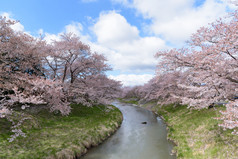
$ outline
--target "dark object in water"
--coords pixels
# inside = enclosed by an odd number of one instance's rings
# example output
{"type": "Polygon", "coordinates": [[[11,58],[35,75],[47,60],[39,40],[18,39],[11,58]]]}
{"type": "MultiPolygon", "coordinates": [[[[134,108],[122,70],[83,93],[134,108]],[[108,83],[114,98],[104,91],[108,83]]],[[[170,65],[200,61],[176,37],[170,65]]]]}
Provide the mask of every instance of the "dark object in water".
{"type": "Polygon", "coordinates": [[[147,124],[147,122],[141,122],[141,124],[147,124]]]}
{"type": "Polygon", "coordinates": [[[210,109],[214,107],[215,105],[215,103],[211,103],[213,104],[210,104],[208,108],[210,109]]]}

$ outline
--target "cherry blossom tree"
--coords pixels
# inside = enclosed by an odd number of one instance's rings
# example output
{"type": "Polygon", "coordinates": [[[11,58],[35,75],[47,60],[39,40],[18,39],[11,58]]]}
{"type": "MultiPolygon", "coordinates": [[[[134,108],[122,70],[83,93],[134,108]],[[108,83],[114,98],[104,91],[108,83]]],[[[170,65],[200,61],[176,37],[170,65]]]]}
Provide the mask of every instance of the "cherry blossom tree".
{"type": "Polygon", "coordinates": [[[0,118],[7,118],[13,124],[12,129],[13,134],[10,139],[11,142],[18,136],[25,136],[25,134],[21,131],[20,127],[24,120],[31,120],[25,116],[24,118],[24,113],[19,113],[21,114],[17,119],[18,121],[12,120],[17,113],[13,109],[12,111],[13,106],[21,106],[22,110],[32,104],[46,104],[49,108],[50,111],[58,111],[62,114],[65,115],[69,114],[70,110],[69,104],[62,91],[62,87],[60,83],[46,79],[44,74],[45,70],[43,68],[41,58],[43,52],[44,44],[43,42],[25,33],[12,30],[11,26],[15,24],[15,21],[8,20],[4,17],[0,17],[0,85],[0,118]]]}
{"type": "Polygon", "coordinates": [[[218,126],[220,126],[224,128],[225,129],[233,129],[233,132],[231,133],[238,135],[238,112],[237,114],[238,110],[238,101],[231,101],[233,102],[229,102],[226,106],[226,110],[225,111],[221,111],[221,112],[223,116],[221,118],[217,118],[223,121],[223,123],[218,126]]]}
{"type": "Polygon", "coordinates": [[[121,85],[117,82],[109,79],[104,75],[105,71],[112,70],[106,63],[106,59],[103,55],[96,53],[92,53],[89,46],[82,43],[78,37],[71,33],[62,35],[60,40],[54,42],[52,46],[48,46],[46,53],[44,57],[45,67],[48,71],[47,70],[48,76],[52,79],[56,79],[61,80],[64,87],[64,91],[72,102],[81,103],[85,105],[92,105],[97,103],[101,103],[105,104],[109,102],[107,100],[110,95],[111,99],[114,95],[116,95],[121,85]],[[112,90],[116,90],[113,93],[112,90]],[[114,87],[117,86],[117,88],[114,87]]]}
{"type": "Polygon", "coordinates": [[[64,115],[68,115],[71,109],[69,103],[76,102],[91,106],[95,104],[108,104],[110,100],[116,97],[120,91],[121,84],[118,82],[110,79],[105,75],[105,71],[112,69],[106,64],[106,59],[104,56],[97,53],[92,53],[89,46],[82,43],[78,37],[72,34],[63,34],[60,41],[56,41],[52,44],[48,44],[44,41],[36,38],[26,33],[12,30],[11,26],[15,24],[15,21],[8,20],[4,17],[0,17],[0,118],[6,118],[13,124],[12,129],[13,134],[10,139],[12,142],[16,137],[25,135],[20,128],[24,120],[30,120],[30,118],[24,116],[24,113],[21,114],[17,121],[12,118],[19,113],[13,110],[14,106],[20,106],[24,112],[25,109],[31,105],[45,105],[52,112],[58,112],[64,115]]]}
{"type": "Polygon", "coordinates": [[[187,74],[185,73],[180,72],[176,72],[162,73],[158,74],[153,78],[145,84],[142,86],[138,86],[126,88],[123,89],[123,97],[126,98],[135,98],[142,103],[152,101],[157,101],[158,104],[163,104],[176,103],[178,104],[182,102],[181,99],[181,95],[182,97],[186,93],[186,89],[180,87],[179,85],[183,83],[185,78],[187,74]]]}
{"type": "Polygon", "coordinates": [[[209,107],[211,105],[223,101],[229,102],[226,112],[223,112],[224,116],[224,124],[220,125],[226,128],[237,128],[237,118],[238,115],[236,102],[232,102],[237,95],[238,87],[238,59],[237,48],[238,40],[237,42],[238,33],[237,35],[238,23],[238,14],[235,10],[228,19],[220,19],[213,23],[208,27],[203,27],[198,30],[197,33],[193,34],[190,41],[188,42],[189,46],[181,49],[175,49],[164,51],[159,51],[156,55],[160,60],[157,69],[158,71],[171,72],[179,71],[184,73],[188,73],[183,82],[178,84],[178,87],[185,89],[187,93],[183,94],[183,96],[177,96],[181,98],[183,104],[187,104],[191,107],[200,109],[209,107]],[[227,124],[230,122],[231,125],[227,124]]]}
{"type": "MultiPolygon", "coordinates": [[[[60,93],[60,88],[57,82],[50,82],[49,80],[45,79],[44,70],[41,62],[42,58],[44,43],[41,41],[25,33],[21,32],[16,32],[12,30],[10,26],[16,23],[16,22],[1,17],[0,22],[1,29],[0,32],[0,55],[1,59],[0,64],[0,69],[1,87],[2,95],[1,105],[8,106],[17,102],[22,104],[29,103],[37,104],[46,102],[48,95],[46,95],[43,99],[42,95],[48,91],[45,87],[51,87],[52,91],[57,89],[60,93]],[[39,92],[36,91],[38,88],[39,92]]],[[[68,112],[61,111],[64,115],[64,113],[68,114],[68,112]]]]}
{"type": "Polygon", "coordinates": [[[122,86],[120,82],[110,79],[104,75],[100,74],[88,77],[87,78],[86,83],[85,81],[87,101],[89,101],[94,104],[108,104],[112,101],[111,100],[119,97],[121,89],[121,85],[122,86]]]}
{"type": "MultiPolygon", "coordinates": [[[[56,41],[51,45],[47,44],[43,41],[37,39],[27,34],[20,32],[14,32],[10,26],[16,23],[1,17],[1,64],[1,71],[2,87],[1,85],[2,91],[12,91],[13,93],[2,99],[4,105],[9,105],[15,102],[23,103],[32,103],[37,104],[42,103],[46,103],[50,106],[51,110],[58,110],[63,114],[68,114],[70,109],[67,108],[68,100],[73,98],[79,101],[77,98],[85,98],[84,101],[92,101],[92,104],[97,103],[96,100],[103,101],[113,94],[112,89],[116,95],[121,85],[117,82],[109,79],[104,75],[105,71],[112,69],[106,64],[106,58],[102,55],[95,53],[91,53],[90,46],[83,44],[77,36],[70,33],[68,34],[63,34],[60,41],[56,41]],[[50,94],[48,90],[53,91],[52,94],[57,94],[57,98],[46,94],[50,94]],[[6,98],[10,98],[12,99],[7,102],[6,98]],[[99,87],[103,93],[99,93],[99,87]],[[34,94],[30,89],[35,90],[34,94]],[[52,103],[56,103],[54,108],[52,103]],[[90,96],[92,99],[88,100],[90,96]],[[52,88],[47,90],[46,88],[52,88]]],[[[89,104],[83,102],[81,104],[89,104]]]]}

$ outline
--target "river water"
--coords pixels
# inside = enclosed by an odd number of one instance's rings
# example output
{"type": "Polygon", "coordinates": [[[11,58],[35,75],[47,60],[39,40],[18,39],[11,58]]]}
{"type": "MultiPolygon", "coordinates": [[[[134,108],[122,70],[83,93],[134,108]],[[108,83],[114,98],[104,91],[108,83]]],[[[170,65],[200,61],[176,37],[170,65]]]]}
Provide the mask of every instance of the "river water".
{"type": "Polygon", "coordinates": [[[160,118],[150,111],[130,104],[126,104],[118,102],[114,102],[113,104],[120,109],[123,114],[123,121],[121,126],[113,136],[112,136],[102,144],[97,147],[90,149],[86,155],[81,158],[84,159],[173,159],[176,157],[171,155],[171,151],[174,145],[166,139],[167,135],[166,126],[160,118]],[[147,122],[147,124],[142,124],[142,122],[147,122]]]}

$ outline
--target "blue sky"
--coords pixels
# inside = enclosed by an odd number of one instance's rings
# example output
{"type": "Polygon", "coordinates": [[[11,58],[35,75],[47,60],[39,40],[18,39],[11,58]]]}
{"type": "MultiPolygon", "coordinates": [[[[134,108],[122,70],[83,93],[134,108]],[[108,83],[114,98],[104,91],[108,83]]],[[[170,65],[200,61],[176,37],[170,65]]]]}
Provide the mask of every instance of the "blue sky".
{"type": "Polygon", "coordinates": [[[51,42],[51,39],[58,39],[60,34],[64,32],[72,32],[80,36],[82,41],[90,45],[93,50],[103,54],[107,57],[108,63],[112,66],[114,70],[107,73],[110,78],[120,80],[126,85],[133,85],[142,84],[152,78],[155,73],[156,60],[153,56],[157,51],[174,47],[180,47],[184,45],[186,40],[200,27],[208,24],[220,17],[225,16],[228,9],[234,9],[234,7],[226,2],[226,0],[134,0],[2,0],[0,7],[0,15],[21,21],[13,28],[27,32],[34,36],[38,36],[40,33],[44,35],[46,41],[51,42]]]}

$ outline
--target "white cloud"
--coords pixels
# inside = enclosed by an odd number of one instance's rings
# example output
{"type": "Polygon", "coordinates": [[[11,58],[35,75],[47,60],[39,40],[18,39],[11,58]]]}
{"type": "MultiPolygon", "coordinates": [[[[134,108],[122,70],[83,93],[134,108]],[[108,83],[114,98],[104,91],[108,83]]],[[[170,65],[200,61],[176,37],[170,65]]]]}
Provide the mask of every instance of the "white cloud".
{"type": "Polygon", "coordinates": [[[60,32],[59,34],[55,34],[45,33],[44,36],[44,40],[49,44],[55,41],[59,41],[60,39],[60,32]]]}
{"type": "Polygon", "coordinates": [[[134,74],[130,74],[126,75],[127,74],[120,74],[122,75],[113,76],[115,75],[110,75],[109,78],[119,81],[121,81],[124,86],[129,86],[142,85],[147,82],[154,77],[154,75],[148,74],[138,75],[134,74]]]}
{"type": "Polygon", "coordinates": [[[37,32],[43,34],[44,36],[44,41],[45,39],[47,43],[53,43],[51,42],[56,41],[60,40],[61,37],[60,36],[64,33],[72,33],[80,37],[81,41],[88,43],[90,43],[89,39],[91,38],[87,35],[84,35],[83,32],[83,27],[81,23],[77,22],[73,22],[65,26],[63,30],[61,30],[63,31],[57,34],[51,34],[46,32],[46,33],[41,29],[37,32]]]}
{"type": "Polygon", "coordinates": [[[106,12],[101,13],[99,18],[96,24],[92,28],[97,37],[97,39],[99,43],[105,45],[103,46],[113,47],[119,44],[124,43],[129,43],[139,38],[139,33],[138,29],[134,26],[131,26],[124,17],[114,11],[110,11],[112,12],[104,13],[106,12]]]}
{"type": "Polygon", "coordinates": [[[135,71],[137,72],[150,71],[154,70],[156,64],[156,60],[154,58],[154,54],[160,49],[166,48],[165,42],[159,38],[155,37],[139,37],[139,30],[134,26],[130,25],[124,17],[115,11],[111,11],[106,13],[105,12],[101,14],[98,20],[92,28],[93,31],[96,35],[98,40],[96,44],[95,43],[91,45],[93,49],[98,51],[100,53],[104,53],[108,59],[110,64],[112,65],[114,69],[128,71],[135,71]]]}
{"type": "MultiPolygon", "coordinates": [[[[24,26],[19,22],[18,22],[13,25],[11,25],[11,28],[16,31],[20,31],[24,32],[24,26]]],[[[4,17],[8,20],[16,21],[16,20],[12,18],[11,14],[6,12],[4,12],[0,14],[0,16],[4,17]]]]}
{"type": "Polygon", "coordinates": [[[207,0],[201,7],[194,9],[196,8],[187,8],[183,10],[186,10],[182,12],[177,15],[174,15],[171,20],[166,20],[160,23],[160,19],[156,19],[152,25],[151,26],[152,31],[156,34],[158,35],[162,35],[168,41],[170,41],[175,44],[183,44],[184,41],[189,39],[189,38],[193,32],[194,34],[198,28],[199,29],[201,26],[205,26],[214,21],[219,17],[225,16],[226,12],[226,6],[220,3],[218,3],[213,0],[207,0]]]}
{"type": "Polygon", "coordinates": [[[206,26],[209,23],[213,22],[218,18],[226,15],[227,8],[233,9],[231,5],[225,0],[221,1],[213,0],[205,0],[203,4],[199,6],[195,6],[195,0],[135,0],[130,1],[128,0],[112,0],[112,1],[121,3],[128,7],[136,8],[137,13],[142,15],[145,19],[151,19],[152,23],[146,26],[148,32],[161,37],[165,40],[177,46],[180,46],[184,44],[184,41],[188,40],[192,33],[193,33],[202,26],[206,26]]]}
{"type": "Polygon", "coordinates": [[[81,23],[73,22],[70,24],[65,26],[65,32],[68,33],[73,33],[77,35],[77,36],[81,36],[82,30],[83,32],[83,27],[81,23]]]}

